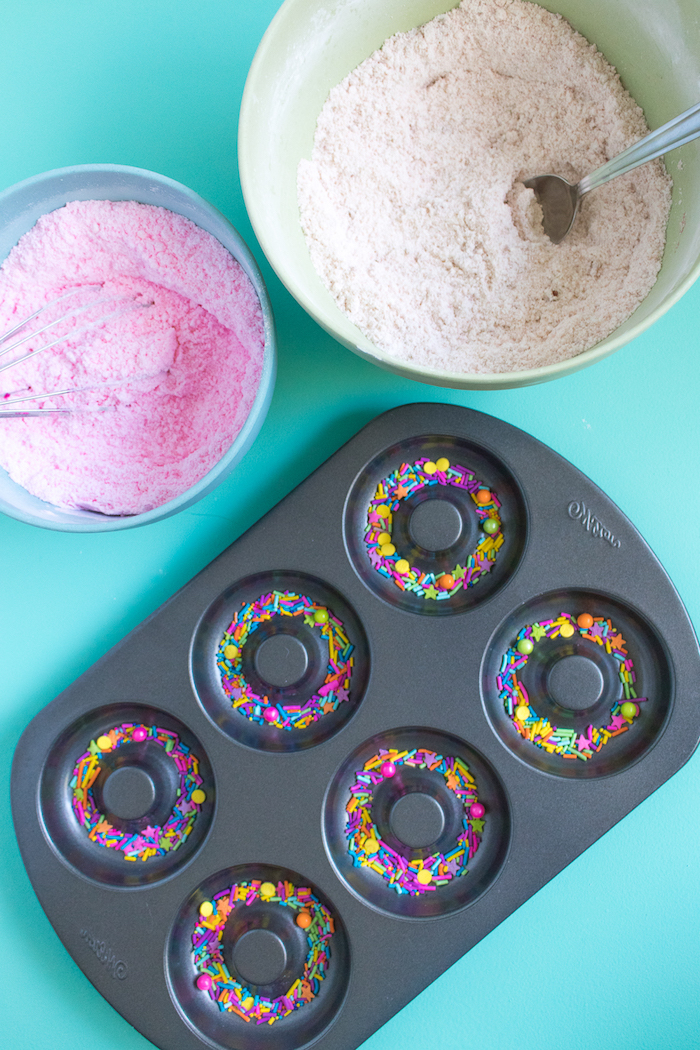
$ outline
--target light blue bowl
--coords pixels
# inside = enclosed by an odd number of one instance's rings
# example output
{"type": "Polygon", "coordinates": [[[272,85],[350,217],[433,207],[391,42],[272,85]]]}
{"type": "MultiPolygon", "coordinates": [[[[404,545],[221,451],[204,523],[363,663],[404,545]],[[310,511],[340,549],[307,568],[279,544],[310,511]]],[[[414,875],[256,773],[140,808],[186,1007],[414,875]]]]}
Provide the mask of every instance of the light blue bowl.
{"type": "Polygon", "coordinates": [[[276,345],[273,316],[268,294],[254,257],[238,233],[225,217],[193,191],[169,178],[146,170],[120,165],[81,165],[50,171],[25,180],[0,193],[0,264],[22,235],[34,225],[41,215],[61,207],[71,200],[131,200],[167,208],[186,217],[218,239],[239,263],[251,281],[260,300],[264,324],[264,355],[262,375],[256,397],[246,421],[227,452],[203,478],[175,499],[145,513],[121,517],[104,515],[93,511],[64,509],[38,499],[13,481],[4,470],[0,469],[0,512],[33,525],[68,532],[103,532],[131,528],[164,519],[193,504],[218,486],[233,470],[251,446],[261,427],[270,405],[276,374],[276,345]]]}

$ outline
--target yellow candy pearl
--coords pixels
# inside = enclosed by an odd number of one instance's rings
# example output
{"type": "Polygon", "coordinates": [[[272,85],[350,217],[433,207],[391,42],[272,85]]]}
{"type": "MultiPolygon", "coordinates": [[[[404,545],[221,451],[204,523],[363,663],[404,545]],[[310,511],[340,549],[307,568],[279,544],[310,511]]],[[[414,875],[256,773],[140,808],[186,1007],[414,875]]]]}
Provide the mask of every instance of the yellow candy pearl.
{"type": "Polygon", "coordinates": [[[418,872],[416,877],[418,882],[422,885],[429,885],[432,881],[432,876],[431,872],[427,869],[423,868],[418,872]]]}
{"type": "Polygon", "coordinates": [[[450,462],[446,457],[441,457],[436,461],[435,465],[438,471],[443,472],[449,469],[450,462]]]}
{"type": "Polygon", "coordinates": [[[409,562],[405,559],[399,559],[395,564],[394,568],[396,572],[403,575],[408,573],[410,569],[409,562]]]}
{"type": "Polygon", "coordinates": [[[225,658],[229,660],[233,660],[238,654],[238,647],[232,644],[228,644],[230,645],[226,645],[223,651],[225,658]]]}
{"type": "Polygon", "coordinates": [[[214,911],[213,905],[211,901],[204,901],[200,906],[199,911],[200,915],[204,918],[210,918],[214,911]]]}
{"type": "Polygon", "coordinates": [[[364,850],[368,854],[372,854],[377,852],[379,848],[379,843],[375,838],[369,837],[363,843],[364,850]]]}
{"type": "Polygon", "coordinates": [[[529,706],[521,705],[516,708],[515,713],[515,717],[520,721],[526,721],[530,716],[529,706]]]}
{"type": "Polygon", "coordinates": [[[112,749],[112,742],[110,738],[106,735],[102,735],[97,738],[96,744],[100,751],[108,751],[112,749]]]}
{"type": "Polygon", "coordinates": [[[260,887],[260,892],[261,896],[267,897],[271,897],[275,895],[276,891],[275,885],[270,882],[263,882],[260,887]]]}

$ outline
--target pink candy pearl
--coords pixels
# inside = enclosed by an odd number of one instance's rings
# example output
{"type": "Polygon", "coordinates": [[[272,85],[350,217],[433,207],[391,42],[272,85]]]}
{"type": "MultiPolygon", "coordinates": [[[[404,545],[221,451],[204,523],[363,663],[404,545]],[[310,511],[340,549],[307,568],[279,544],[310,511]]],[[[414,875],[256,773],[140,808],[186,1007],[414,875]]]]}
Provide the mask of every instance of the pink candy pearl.
{"type": "Polygon", "coordinates": [[[395,764],[389,761],[383,763],[381,769],[381,773],[385,778],[389,778],[395,776],[396,768],[395,764]]]}
{"type": "Polygon", "coordinates": [[[480,819],[484,816],[485,812],[485,808],[480,802],[474,802],[470,807],[470,816],[475,819],[480,819]]]}
{"type": "Polygon", "coordinates": [[[276,721],[278,716],[277,708],[270,706],[265,708],[263,712],[263,717],[267,722],[272,723],[276,721]]]}
{"type": "Polygon", "coordinates": [[[207,974],[201,974],[196,981],[196,985],[199,990],[203,991],[207,991],[211,989],[213,983],[211,977],[207,974]]]}
{"type": "Polygon", "coordinates": [[[141,742],[147,738],[148,734],[147,729],[141,728],[136,728],[133,733],[133,740],[137,742],[141,742]]]}

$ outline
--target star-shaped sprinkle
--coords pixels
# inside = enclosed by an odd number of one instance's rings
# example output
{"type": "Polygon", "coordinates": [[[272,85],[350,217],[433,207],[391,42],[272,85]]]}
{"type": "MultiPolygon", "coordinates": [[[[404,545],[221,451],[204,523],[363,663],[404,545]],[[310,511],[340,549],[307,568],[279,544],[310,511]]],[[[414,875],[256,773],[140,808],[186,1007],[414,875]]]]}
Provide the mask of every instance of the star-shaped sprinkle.
{"type": "Polygon", "coordinates": [[[540,641],[546,634],[546,629],[542,625],[538,623],[534,623],[531,627],[531,636],[534,641],[540,641]]]}
{"type": "Polygon", "coordinates": [[[485,821],[484,819],[471,819],[469,822],[475,834],[480,834],[483,832],[485,821]]]}
{"type": "Polygon", "coordinates": [[[431,585],[424,589],[426,598],[437,599],[438,594],[438,590],[433,586],[431,585]]]}
{"type": "Polygon", "coordinates": [[[372,565],[376,570],[382,563],[382,558],[377,548],[369,548],[368,551],[368,556],[372,565]]]}

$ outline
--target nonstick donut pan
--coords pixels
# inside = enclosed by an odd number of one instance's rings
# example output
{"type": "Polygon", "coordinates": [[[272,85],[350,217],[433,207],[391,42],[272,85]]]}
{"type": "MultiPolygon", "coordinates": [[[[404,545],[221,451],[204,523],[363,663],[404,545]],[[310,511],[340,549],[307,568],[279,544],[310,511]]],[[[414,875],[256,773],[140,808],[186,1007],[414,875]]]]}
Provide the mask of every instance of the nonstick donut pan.
{"type": "Polygon", "coordinates": [[[678,769],[696,749],[700,726],[698,646],[689,619],[662,567],[623,513],[577,469],[524,432],[481,413],[449,405],[413,404],[377,418],[36,717],[17,745],[12,772],[12,809],[22,856],[39,900],[69,953],[99,991],[133,1025],[162,1050],[298,1050],[312,1043],[337,1050],[353,1049],[678,769]]]}

